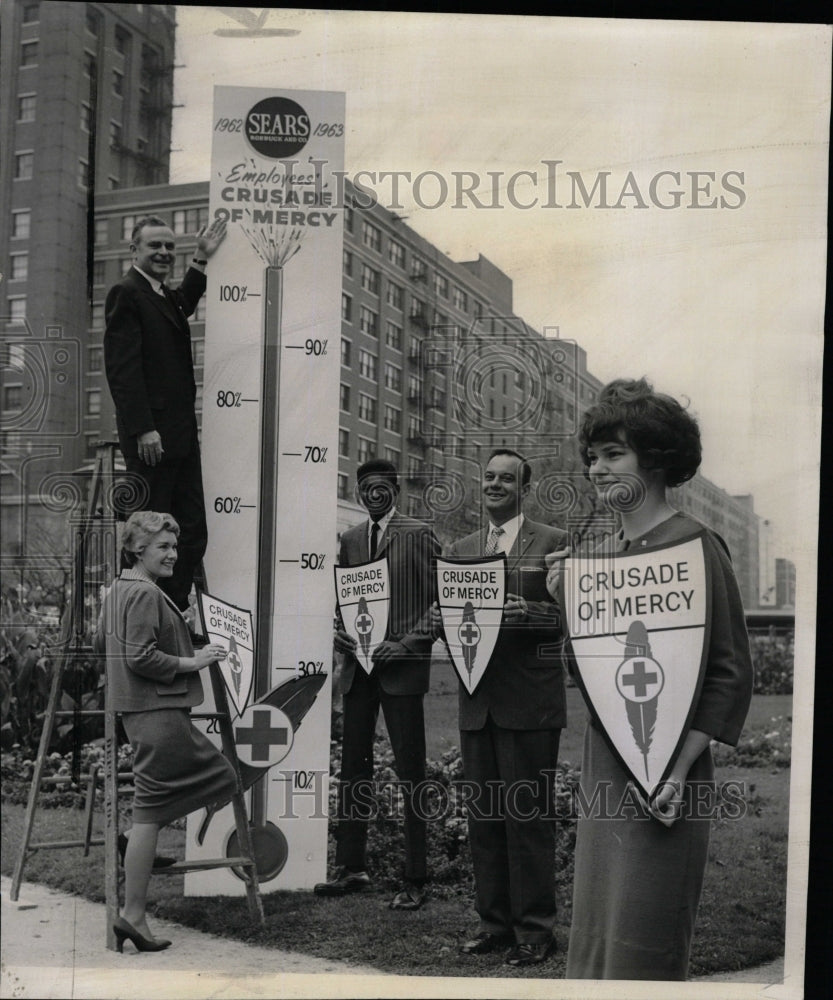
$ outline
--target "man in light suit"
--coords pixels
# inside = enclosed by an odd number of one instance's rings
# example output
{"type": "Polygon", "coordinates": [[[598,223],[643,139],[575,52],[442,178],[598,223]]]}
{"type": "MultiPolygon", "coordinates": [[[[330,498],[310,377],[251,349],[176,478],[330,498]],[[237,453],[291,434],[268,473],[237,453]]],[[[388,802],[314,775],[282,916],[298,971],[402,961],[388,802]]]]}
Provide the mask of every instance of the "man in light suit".
{"type": "MultiPolygon", "coordinates": [[[[504,552],[507,557],[507,593],[500,632],[489,665],[473,695],[459,684],[459,718],[464,776],[480,794],[469,802],[469,833],[480,927],[477,935],[461,947],[462,954],[478,955],[511,946],[505,961],[516,968],[542,962],[554,947],[553,932],[556,911],[554,827],[546,789],[557,763],[560,732],[566,723],[564,677],[560,658],[541,657],[539,648],[556,643],[561,635],[559,611],[546,590],[546,554],[565,548],[567,533],[524,517],[521,506],[530,489],[531,468],[521,455],[508,449],[496,449],[490,457],[483,476],[482,491],[489,523],[482,529],[450,545],[448,557],[478,557],[504,552]]],[[[430,617],[438,633],[443,627],[437,606],[430,617]]]]}
{"type": "Polygon", "coordinates": [[[391,596],[386,640],[375,649],[373,671],[368,675],[355,656],[356,641],[341,628],[337,628],[333,646],[345,655],[343,670],[343,724],[342,765],[339,791],[336,864],[339,869],[333,880],[315,885],[314,893],[324,896],[340,896],[370,887],[371,881],[366,869],[366,846],[373,771],[373,740],[380,706],[384,714],[404,801],[405,845],[406,854],[403,885],[390,904],[392,909],[415,910],[424,904],[426,876],[426,820],[418,815],[411,802],[411,792],[425,780],[425,743],[423,699],[428,689],[432,640],[428,611],[436,596],[435,560],[441,547],[429,525],[398,513],[395,505],[399,492],[397,469],[389,461],[374,459],[362,464],[357,474],[359,496],[370,518],[344,532],[341,539],[339,566],[353,566],[383,557],[387,558],[391,596]]]}
{"type": "Polygon", "coordinates": [[[132,488],[136,495],[125,503],[125,513],[145,509],[170,513],[180,525],[179,555],[173,576],[160,583],[179,609],[186,610],[194,573],[206,550],[207,532],[195,403],[196,389],[188,318],[194,311],[206,287],[205,266],[225,235],[225,223],[217,220],[198,234],[196,254],[179,288],[171,289],[164,285],[173,268],[176,246],[174,234],[162,218],[150,216],[138,220],[131,235],[132,268],[108,293],[105,305],[104,357],[107,380],[115,406],[119,441],[128,472],[137,477],[132,488]]]}

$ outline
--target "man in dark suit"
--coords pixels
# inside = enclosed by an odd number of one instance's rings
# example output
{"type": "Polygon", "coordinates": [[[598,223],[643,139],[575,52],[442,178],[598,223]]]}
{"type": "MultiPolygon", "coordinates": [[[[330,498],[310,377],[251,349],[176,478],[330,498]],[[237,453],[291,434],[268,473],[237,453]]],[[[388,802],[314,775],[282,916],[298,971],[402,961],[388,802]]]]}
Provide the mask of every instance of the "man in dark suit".
{"type": "Polygon", "coordinates": [[[137,221],[130,240],[134,263],[122,280],[110,289],[105,304],[104,360],[108,383],[115,406],[117,430],[128,473],[135,476],[131,497],[125,504],[125,513],[143,509],[169,512],[180,525],[179,552],[174,575],[161,584],[180,609],[186,610],[194,573],[206,550],[207,532],[195,403],[196,389],[188,319],[206,289],[205,265],[225,236],[225,223],[217,220],[198,234],[196,254],[179,288],[171,289],[164,284],[174,265],[175,235],[162,219],[151,215],[137,221]]]}
{"type": "MultiPolygon", "coordinates": [[[[560,659],[541,656],[538,648],[555,643],[561,635],[559,611],[546,590],[546,554],[565,548],[566,532],[524,518],[521,506],[530,489],[531,468],[521,455],[508,449],[496,449],[490,457],[482,480],[483,503],[490,522],[482,529],[449,546],[448,557],[474,558],[504,552],[507,557],[507,592],[500,632],[489,665],[473,695],[459,687],[459,718],[464,776],[479,794],[470,800],[468,825],[480,927],[478,934],[460,948],[464,954],[482,954],[511,945],[506,962],[517,967],[543,962],[552,948],[556,908],[554,827],[547,788],[557,763],[560,730],[566,725],[564,676],[560,659]]],[[[434,629],[443,628],[438,607],[431,610],[434,629]]]]}
{"type": "Polygon", "coordinates": [[[317,895],[338,896],[368,888],[372,884],[366,870],[366,846],[371,782],[373,778],[373,740],[380,707],[383,711],[404,799],[405,865],[403,885],[390,904],[392,909],[417,910],[425,900],[426,864],[426,822],[413,807],[411,795],[425,779],[425,743],[423,699],[428,689],[432,640],[428,611],[437,594],[434,562],[441,548],[429,525],[398,513],[395,505],[399,490],[397,470],[391,463],[377,458],[363,464],[357,471],[358,493],[370,519],[345,531],[341,538],[339,566],[353,566],[383,557],[387,558],[391,596],[386,637],[374,652],[372,672],[368,675],[355,656],[356,640],[337,627],[333,646],[345,655],[342,678],[343,694],[342,766],[339,790],[336,864],[339,870],[332,880],[314,886],[317,895]]]}

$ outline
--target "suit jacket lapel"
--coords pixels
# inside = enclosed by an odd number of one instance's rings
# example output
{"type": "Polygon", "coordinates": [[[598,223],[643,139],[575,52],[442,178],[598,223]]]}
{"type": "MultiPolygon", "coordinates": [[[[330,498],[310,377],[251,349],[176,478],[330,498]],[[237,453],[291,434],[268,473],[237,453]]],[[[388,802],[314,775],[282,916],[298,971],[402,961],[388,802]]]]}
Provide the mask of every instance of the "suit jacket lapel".
{"type": "Polygon", "coordinates": [[[397,513],[390,521],[387,526],[380,539],[377,551],[377,558],[380,558],[385,552],[391,543],[393,538],[394,532],[398,533],[400,526],[400,519],[397,513]]]}
{"type": "Polygon", "coordinates": [[[170,297],[157,294],[144,276],[134,270],[130,273],[135,285],[153,304],[165,318],[172,322],[180,329],[184,331],[187,321],[178,308],[174,304],[170,297]]]}
{"type": "Polygon", "coordinates": [[[511,572],[516,566],[523,555],[535,539],[535,530],[531,526],[528,520],[524,518],[521,528],[510,551],[507,555],[507,572],[511,572]]]}

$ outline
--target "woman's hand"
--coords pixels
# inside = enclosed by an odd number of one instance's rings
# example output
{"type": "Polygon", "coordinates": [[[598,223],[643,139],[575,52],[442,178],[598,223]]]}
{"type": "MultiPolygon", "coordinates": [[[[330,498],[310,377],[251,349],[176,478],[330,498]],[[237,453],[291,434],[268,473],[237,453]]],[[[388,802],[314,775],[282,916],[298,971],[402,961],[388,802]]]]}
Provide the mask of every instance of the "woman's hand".
{"type": "Polygon", "coordinates": [[[670,827],[681,815],[685,785],[690,768],[710,744],[710,736],[702,731],[691,729],[687,734],[679,755],[669,775],[661,785],[657,794],[650,806],[650,810],[657,819],[670,827]]]}
{"type": "Polygon", "coordinates": [[[178,673],[187,673],[196,672],[203,669],[213,662],[220,662],[226,658],[228,651],[224,646],[218,643],[213,643],[205,646],[196,651],[194,657],[181,657],[178,673]]]}
{"type": "Polygon", "coordinates": [[[669,827],[678,819],[682,809],[683,795],[685,784],[685,777],[681,778],[671,774],[662,784],[659,791],[649,807],[655,817],[669,827]]]}
{"type": "Polygon", "coordinates": [[[559,594],[560,582],[563,575],[565,560],[570,554],[570,548],[565,548],[545,555],[545,560],[548,567],[548,571],[546,579],[546,587],[548,592],[553,599],[557,601],[559,594]]]}

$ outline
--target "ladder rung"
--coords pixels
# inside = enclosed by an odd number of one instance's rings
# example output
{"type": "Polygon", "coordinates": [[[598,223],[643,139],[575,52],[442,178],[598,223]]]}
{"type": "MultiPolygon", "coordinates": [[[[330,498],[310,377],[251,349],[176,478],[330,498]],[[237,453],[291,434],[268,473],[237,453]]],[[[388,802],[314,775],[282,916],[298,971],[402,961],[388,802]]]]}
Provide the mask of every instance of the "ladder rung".
{"type": "MultiPolygon", "coordinates": [[[[66,848],[87,846],[86,840],[72,840],[66,841],[42,842],[28,845],[28,850],[32,852],[39,850],[44,850],[66,848]]],[[[100,846],[104,844],[104,839],[100,838],[92,838],[89,842],[89,846],[100,846]]]]}
{"type": "MultiPolygon", "coordinates": [[[[62,784],[73,783],[72,775],[58,775],[41,779],[41,786],[49,786],[62,784]]],[[[118,781],[125,782],[133,781],[133,772],[121,772],[117,775],[118,781]]],[[[77,784],[87,784],[91,779],[91,774],[87,773],[80,775],[77,784]]],[[[96,782],[103,782],[104,778],[103,771],[99,771],[95,777],[96,782]]]]}
{"type": "Polygon", "coordinates": [[[162,875],[179,874],[185,872],[237,867],[247,867],[256,866],[256,861],[241,856],[221,859],[208,859],[177,862],[164,868],[153,870],[153,876],[162,875]]]}

